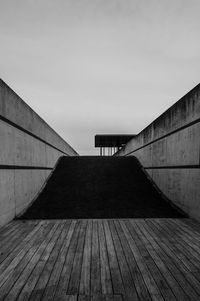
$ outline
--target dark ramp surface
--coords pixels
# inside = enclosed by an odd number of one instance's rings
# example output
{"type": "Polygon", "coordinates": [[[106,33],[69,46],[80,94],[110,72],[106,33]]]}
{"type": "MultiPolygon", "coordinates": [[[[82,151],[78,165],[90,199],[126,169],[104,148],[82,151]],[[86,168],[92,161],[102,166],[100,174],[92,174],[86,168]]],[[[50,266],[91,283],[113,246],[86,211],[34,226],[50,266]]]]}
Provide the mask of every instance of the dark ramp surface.
{"type": "Polygon", "coordinates": [[[34,203],[25,213],[21,218],[26,219],[49,219],[94,218],[132,218],[175,217],[181,217],[181,214],[167,202],[158,192],[146,176],[136,158],[132,157],[63,157],[60,161],[45,187],[34,203]]]}

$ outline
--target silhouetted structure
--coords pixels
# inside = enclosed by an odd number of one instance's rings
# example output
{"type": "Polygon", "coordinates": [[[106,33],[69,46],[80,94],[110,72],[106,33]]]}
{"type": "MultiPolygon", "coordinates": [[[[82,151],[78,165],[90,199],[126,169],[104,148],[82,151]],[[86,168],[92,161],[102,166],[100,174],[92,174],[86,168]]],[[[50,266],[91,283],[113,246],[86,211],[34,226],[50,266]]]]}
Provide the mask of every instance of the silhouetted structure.
{"type": "Polygon", "coordinates": [[[110,155],[111,155],[117,151],[122,147],[131,139],[136,135],[126,134],[121,135],[115,134],[102,134],[100,135],[95,135],[95,147],[98,148],[96,147],[100,148],[100,155],[102,156],[106,155],[106,147],[107,149],[107,154],[110,155]]]}
{"type": "Polygon", "coordinates": [[[21,218],[30,219],[38,219],[95,218],[120,218],[175,217],[181,217],[182,215],[166,201],[160,193],[155,188],[147,177],[137,159],[133,157],[86,157],[80,157],[63,157],[60,161],[48,182],[34,203],[25,213],[21,218]]]}

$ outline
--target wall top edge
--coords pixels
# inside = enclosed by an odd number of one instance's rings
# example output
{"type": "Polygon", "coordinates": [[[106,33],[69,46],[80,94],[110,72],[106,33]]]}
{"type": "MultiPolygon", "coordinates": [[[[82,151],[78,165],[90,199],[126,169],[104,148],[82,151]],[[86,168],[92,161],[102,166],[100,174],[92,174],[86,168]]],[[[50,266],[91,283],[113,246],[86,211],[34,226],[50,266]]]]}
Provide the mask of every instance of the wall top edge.
{"type": "MultiPolygon", "coordinates": [[[[1,78],[0,79],[0,88],[1,88],[5,89],[10,92],[16,97],[19,102],[23,104],[24,108],[25,107],[35,115],[41,123],[42,124],[51,131],[54,135],[58,137],[60,141],[61,141],[68,146],[71,151],[76,155],[80,155],[73,149],[73,147],[66,142],[52,127],[29,106],[14,90],[1,78]]],[[[9,120],[13,121],[15,124],[15,121],[11,119],[9,120]]],[[[26,130],[25,126],[24,129],[26,130]]],[[[34,131],[33,134],[35,134],[34,131]]],[[[3,117],[5,117],[4,115],[3,117]]],[[[47,142],[49,142],[48,140],[47,142]]]]}
{"type": "Polygon", "coordinates": [[[115,153],[115,155],[121,154],[125,154],[131,150],[133,150],[154,140],[161,138],[167,134],[176,130],[180,129],[186,125],[191,123],[200,118],[200,82],[171,106],[149,124],[130,140],[125,146],[115,153]]]}
{"type": "Polygon", "coordinates": [[[143,129],[135,136],[138,136],[139,135],[158,121],[164,117],[172,110],[177,106],[179,106],[181,102],[183,102],[186,98],[190,97],[193,93],[199,92],[200,94],[200,83],[199,83],[177,101],[171,106],[168,108],[160,115],[155,119],[148,125],[143,129]]]}

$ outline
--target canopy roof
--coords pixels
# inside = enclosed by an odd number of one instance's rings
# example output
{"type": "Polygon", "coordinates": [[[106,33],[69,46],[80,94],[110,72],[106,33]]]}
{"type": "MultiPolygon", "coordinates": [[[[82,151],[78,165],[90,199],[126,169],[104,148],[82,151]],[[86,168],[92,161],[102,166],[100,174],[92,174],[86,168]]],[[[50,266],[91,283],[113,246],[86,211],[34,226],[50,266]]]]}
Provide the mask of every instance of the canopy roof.
{"type": "Polygon", "coordinates": [[[95,147],[120,147],[127,143],[130,139],[131,139],[136,135],[128,134],[120,134],[122,135],[114,134],[102,134],[98,135],[95,135],[95,147]]]}

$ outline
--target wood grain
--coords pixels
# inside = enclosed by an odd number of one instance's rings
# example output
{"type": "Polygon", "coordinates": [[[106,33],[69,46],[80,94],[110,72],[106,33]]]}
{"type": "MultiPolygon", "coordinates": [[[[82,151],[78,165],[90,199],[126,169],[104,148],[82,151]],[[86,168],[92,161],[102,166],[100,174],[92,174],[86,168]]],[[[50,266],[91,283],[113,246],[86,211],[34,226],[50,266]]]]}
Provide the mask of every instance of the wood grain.
{"type": "Polygon", "coordinates": [[[165,218],[161,219],[106,219],[84,220],[54,220],[14,221],[0,230],[0,300],[14,301],[38,300],[49,301],[118,301],[139,300],[144,301],[157,300],[184,300],[200,300],[200,227],[198,223],[188,219],[180,219],[165,218]]]}

